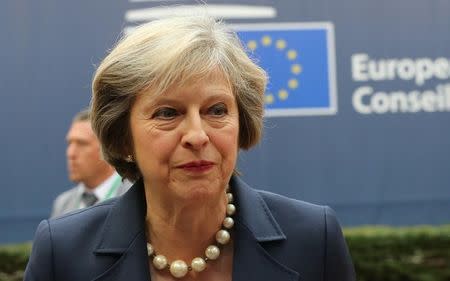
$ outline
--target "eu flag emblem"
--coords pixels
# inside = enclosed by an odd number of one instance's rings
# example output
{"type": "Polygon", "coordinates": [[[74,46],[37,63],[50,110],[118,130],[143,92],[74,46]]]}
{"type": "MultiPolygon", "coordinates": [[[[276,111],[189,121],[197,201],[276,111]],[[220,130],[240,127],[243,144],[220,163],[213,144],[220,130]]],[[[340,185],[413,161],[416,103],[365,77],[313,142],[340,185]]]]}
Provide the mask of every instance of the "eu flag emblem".
{"type": "Polygon", "coordinates": [[[334,28],[332,23],[326,22],[320,23],[284,23],[280,24],[274,23],[234,25],[240,39],[252,57],[256,60],[258,64],[266,70],[269,76],[269,82],[265,96],[265,116],[330,115],[337,114],[336,76],[335,71],[335,61],[334,28]]]}

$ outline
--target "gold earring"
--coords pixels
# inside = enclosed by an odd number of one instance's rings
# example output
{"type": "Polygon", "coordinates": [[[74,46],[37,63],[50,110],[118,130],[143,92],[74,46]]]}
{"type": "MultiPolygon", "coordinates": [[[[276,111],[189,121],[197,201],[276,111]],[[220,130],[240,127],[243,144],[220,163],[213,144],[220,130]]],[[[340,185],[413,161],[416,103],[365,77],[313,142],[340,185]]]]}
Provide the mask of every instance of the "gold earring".
{"type": "Polygon", "coordinates": [[[125,159],[126,162],[130,163],[134,162],[133,156],[130,154],[131,155],[127,155],[127,157],[125,159]]]}

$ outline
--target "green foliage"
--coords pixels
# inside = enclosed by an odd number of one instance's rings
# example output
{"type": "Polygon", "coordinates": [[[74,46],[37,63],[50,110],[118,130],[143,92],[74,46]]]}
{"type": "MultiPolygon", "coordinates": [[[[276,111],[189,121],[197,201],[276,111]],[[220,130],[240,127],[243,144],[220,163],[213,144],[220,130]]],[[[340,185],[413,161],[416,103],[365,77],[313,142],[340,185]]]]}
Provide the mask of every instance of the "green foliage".
{"type": "Polygon", "coordinates": [[[7,245],[0,246],[0,281],[16,281],[23,280],[23,276],[24,270],[26,266],[31,249],[31,243],[21,243],[23,244],[7,245]]]}
{"type": "Polygon", "coordinates": [[[402,228],[385,227],[381,226],[374,227],[372,226],[353,228],[344,230],[344,232],[353,260],[359,281],[450,281],[450,225],[437,227],[429,226],[422,226],[402,228]]]}
{"type": "MultiPolygon", "coordinates": [[[[400,228],[396,227],[372,226],[345,229],[344,233],[349,246],[359,281],[450,281],[450,225],[444,226],[424,226],[400,228]]],[[[0,281],[18,281],[23,279],[23,274],[31,248],[30,242],[21,244],[0,246],[0,281]]]]}

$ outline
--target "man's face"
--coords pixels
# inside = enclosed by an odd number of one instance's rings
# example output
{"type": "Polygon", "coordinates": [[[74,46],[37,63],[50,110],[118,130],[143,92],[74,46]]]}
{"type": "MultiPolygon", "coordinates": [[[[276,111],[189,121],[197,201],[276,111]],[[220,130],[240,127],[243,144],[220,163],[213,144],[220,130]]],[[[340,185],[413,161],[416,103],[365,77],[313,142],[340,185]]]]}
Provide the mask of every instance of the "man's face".
{"type": "Polygon", "coordinates": [[[73,182],[84,182],[82,183],[92,182],[98,175],[99,169],[103,169],[107,163],[101,159],[100,148],[99,142],[92,129],[89,121],[77,121],[73,123],[66,137],[67,144],[67,148],[66,152],[69,177],[73,182]]]}

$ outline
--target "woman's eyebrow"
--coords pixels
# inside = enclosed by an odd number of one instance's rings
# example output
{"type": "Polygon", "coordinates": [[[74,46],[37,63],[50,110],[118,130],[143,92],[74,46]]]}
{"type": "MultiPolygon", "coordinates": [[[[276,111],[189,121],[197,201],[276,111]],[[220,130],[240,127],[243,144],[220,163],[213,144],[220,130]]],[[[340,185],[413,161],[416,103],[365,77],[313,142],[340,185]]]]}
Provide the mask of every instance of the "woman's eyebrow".
{"type": "Polygon", "coordinates": [[[233,100],[234,97],[230,94],[220,93],[215,93],[217,94],[212,94],[207,97],[206,99],[207,101],[214,100],[221,100],[223,99],[229,101],[233,100]]]}
{"type": "Polygon", "coordinates": [[[150,97],[144,100],[144,108],[149,109],[147,108],[152,108],[158,106],[166,104],[175,105],[177,105],[181,103],[179,99],[173,97],[167,96],[161,96],[154,98],[150,98],[150,97]]]}
{"type": "MultiPolygon", "coordinates": [[[[146,98],[145,103],[145,108],[157,106],[165,104],[178,105],[182,104],[184,100],[180,100],[180,95],[182,98],[182,94],[179,95],[175,96],[168,95],[160,96],[159,96],[155,98],[149,98],[151,97],[146,98]]],[[[218,99],[223,99],[229,101],[231,101],[234,97],[232,93],[227,89],[222,89],[216,88],[218,89],[210,89],[211,93],[207,95],[206,99],[204,100],[208,101],[218,99]]]]}

